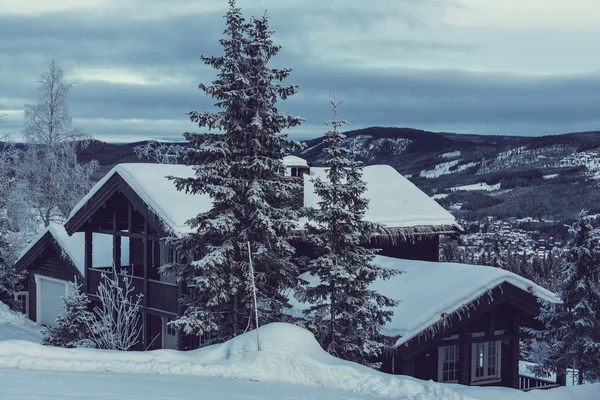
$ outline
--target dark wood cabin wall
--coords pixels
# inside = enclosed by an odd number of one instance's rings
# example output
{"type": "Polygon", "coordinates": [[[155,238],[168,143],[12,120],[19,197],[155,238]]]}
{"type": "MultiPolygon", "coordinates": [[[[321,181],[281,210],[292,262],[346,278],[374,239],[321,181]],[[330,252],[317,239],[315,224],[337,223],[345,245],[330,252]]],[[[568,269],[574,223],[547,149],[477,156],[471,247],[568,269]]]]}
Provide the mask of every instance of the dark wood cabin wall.
{"type": "Polygon", "coordinates": [[[66,281],[74,282],[76,276],[79,282],[83,282],[83,277],[76,268],[53,251],[45,257],[40,258],[41,262],[34,262],[32,266],[28,270],[29,302],[29,318],[34,321],[36,321],[36,300],[37,296],[35,279],[35,275],[41,275],[66,281]]]}
{"type": "MultiPolygon", "coordinates": [[[[414,237],[403,242],[399,239],[395,240],[375,240],[365,245],[365,247],[379,250],[378,254],[384,256],[395,258],[435,262],[439,262],[439,235],[429,236],[414,237]]],[[[310,245],[305,242],[300,238],[290,240],[290,242],[295,247],[297,255],[301,255],[310,256],[313,251],[310,245]]]]}
{"type": "MultiPolygon", "coordinates": [[[[398,353],[395,353],[394,369],[396,374],[406,374],[408,369],[415,371],[409,375],[416,378],[426,380],[438,381],[438,347],[443,345],[443,341],[438,341],[433,343],[429,347],[412,358],[412,360],[403,360],[398,353]]],[[[506,333],[510,333],[511,327],[511,323],[517,310],[513,307],[506,304],[502,304],[493,309],[495,330],[505,330],[506,333]]],[[[503,342],[501,349],[502,359],[501,364],[502,386],[510,386],[511,373],[510,369],[509,350],[509,345],[503,342]]],[[[480,317],[469,322],[467,327],[468,333],[485,332],[489,329],[490,323],[490,311],[481,315],[480,317]]],[[[382,360],[382,364],[381,371],[388,373],[392,373],[392,364],[390,359],[382,360]]],[[[451,336],[457,333],[455,328],[454,330],[448,331],[446,336],[451,336]]],[[[497,382],[491,386],[498,386],[497,382]]]]}
{"type": "Polygon", "coordinates": [[[422,355],[414,360],[414,366],[415,376],[419,377],[419,379],[427,380],[431,380],[438,381],[438,373],[437,369],[438,365],[438,353],[437,346],[433,348],[428,350],[421,354],[422,355]]]}
{"type": "Polygon", "coordinates": [[[379,255],[395,258],[437,262],[439,261],[439,235],[427,236],[409,238],[407,241],[395,240],[384,241],[375,240],[367,246],[373,248],[380,249],[379,255]]]}

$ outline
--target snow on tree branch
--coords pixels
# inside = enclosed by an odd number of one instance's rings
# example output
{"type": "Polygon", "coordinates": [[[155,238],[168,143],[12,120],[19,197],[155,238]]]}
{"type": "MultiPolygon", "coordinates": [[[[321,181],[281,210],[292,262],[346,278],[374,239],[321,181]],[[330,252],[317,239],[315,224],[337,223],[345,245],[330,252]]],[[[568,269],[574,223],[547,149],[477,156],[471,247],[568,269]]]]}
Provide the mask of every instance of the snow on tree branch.
{"type": "Polygon", "coordinates": [[[176,144],[172,144],[156,141],[158,140],[150,140],[145,144],[134,147],[134,152],[139,159],[148,159],[160,164],[177,164],[182,157],[185,150],[185,147],[176,144]]]}

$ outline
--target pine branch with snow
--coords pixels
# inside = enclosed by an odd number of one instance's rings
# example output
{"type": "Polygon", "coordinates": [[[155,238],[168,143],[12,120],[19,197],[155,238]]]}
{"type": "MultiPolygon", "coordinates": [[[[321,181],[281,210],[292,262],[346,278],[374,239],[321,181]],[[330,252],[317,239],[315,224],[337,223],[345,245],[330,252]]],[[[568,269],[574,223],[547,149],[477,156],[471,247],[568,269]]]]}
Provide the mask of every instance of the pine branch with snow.
{"type": "Polygon", "coordinates": [[[314,253],[314,258],[308,263],[307,274],[318,278],[319,284],[306,286],[300,291],[300,297],[312,304],[305,312],[309,321],[308,325],[326,351],[338,357],[365,364],[371,364],[374,358],[380,354],[383,348],[379,333],[380,328],[391,319],[392,312],[389,308],[397,302],[368,288],[377,279],[386,279],[398,273],[372,264],[377,250],[365,247],[377,232],[377,225],[364,221],[365,212],[368,208],[368,200],[363,197],[367,186],[362,177],[362,169],[352,150],[344,145],[345,135],[338,130],[348,122],[338,119],[338,101],[332,101],[334,119],[325,123],[332,128],[325,135],[324,163],[327,168],[327,179],[314,179],[315,193],[320,197],[319,208],[307,209],[308,221],[306,225],[307,241],[314,253]]]}
{"type": "Polygon", "coordinates": [[[600,380],[600,315],[600,230],[592,225],[591,219],[586,212],[582,212],[579,219],[570,229],[571,238],[563,255],[563,263],[561,267],[557,293],[562,300],[562,304],[544,304],[540,318],[546,329],[536,333],[536,340],[546,344],[546,353],[536,372],[545,373],[552,371],[565,371],[569,366],[578,370],[580,383],[584,381],[596,381],[600,380]]]}
{"type": "Polygon", "coordinates": [[[183,146],[176,144],[160,142],[156,140],[151,140],[146,143],[135,147],[134,152],[139,159],[148,159],[160,164],[177,164],[182,157],[185,149],[183,146]]]}

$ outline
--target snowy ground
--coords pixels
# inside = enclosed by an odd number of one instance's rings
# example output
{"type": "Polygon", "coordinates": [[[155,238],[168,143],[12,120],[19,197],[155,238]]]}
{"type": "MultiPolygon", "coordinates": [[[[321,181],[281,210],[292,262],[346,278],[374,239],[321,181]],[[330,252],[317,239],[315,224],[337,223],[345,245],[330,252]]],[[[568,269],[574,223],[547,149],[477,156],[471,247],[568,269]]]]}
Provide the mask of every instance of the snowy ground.
{"type": "Polygon", "coordinates": [[[373,399],[380,398],[410,400],[468,400],[472,399],[501,400],[597,400],[600,392],[600,384],[525,393],[505,388],[476,388],[422,381],[409,377],[389,375],[333,357],[323,351],[309,332],[290,324],[271,324],[260,328],[261,352],[256,351],[256,332],[249,332],[226,343],[188,352],[165,350],[142,352],[120,352],[83,349],[65,349],[49,347],[35,343],[41,336],[37,327],[20,316],[6,309],[0,303],[0,400],[68,400],[73,399],[118,400],[180,400],[206,398],[211,400],[228,399],[302,400],[373,399]],[[16,335],[22,339],[28,337],[33,341],[9,340],[16,335]]]}
{"type": "Polygon", "coordinates": [[[35,342],[37,343],[41,342],[42,337],[40,327],[21,314],[14,313],[4,304],[0,301],[0,341],[7,340],[22,340],[35,342]]]}
{"type": "Polygon", "coordinates": [[[0,399],[13,400],[171,400],[196,400],[200,399],[217,400],[314,400],[318,399],[335,400],[349,399],[356,400],[375,400],[379,397],[367,395],[359,395],[345,391],[313,386],[292,385],[281,383],[226,379],[179,375],[96,373],[61,372],[51,371],[32,371],[13,369],[0,369],[0,399]]]}

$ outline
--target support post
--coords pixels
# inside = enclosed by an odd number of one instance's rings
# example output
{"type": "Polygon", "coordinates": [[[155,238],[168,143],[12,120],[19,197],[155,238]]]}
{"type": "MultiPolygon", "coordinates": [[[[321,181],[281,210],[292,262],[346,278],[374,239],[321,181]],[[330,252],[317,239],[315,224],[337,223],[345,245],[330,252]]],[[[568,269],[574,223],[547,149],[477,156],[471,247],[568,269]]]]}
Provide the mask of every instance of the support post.
{"type": "Polygon", "coordinates": [[[468,330],[468,326],[464,326],[460,328],[459,335],[459,384],[466,385],[470,385],[471,379],[471,349],[470,336],[468,330]]]}
{"type": "Polygon", "coordinates": [[[148,317],[147,313],[148,299],[148,272],[150,256],[148,249],[148,241],[147,237],[148,233],[148,223],[144,218],[144,223],[143,230],[144,228],[143,251],[143,285],[142,290],[143,296],[142,301],[142,319],[143,327],[142,331],[143,337],[143,343],[144,349],[147,349],[149,342],[148,333],[148,317]]]}
{"type": "Polygon", "coordinates": [[[509,378],[507,383],[511,388],[519,389],[519,372],[520,338],[520,331],[521,313],[518,312],[514,314],[511,325],[511,331],[513,338],[509,343],[509,349],[508,362],[509,360],[508,376],[509,378]]]}
{"type": "Polygon", "coordinates": [[[116,209],[113,209],[112,223],[113,239],[113,250],[112,261],[113,265],[118,273],[120,273],[121,263],[121,259],[120,255],[121,251],[121,236],[116,235],[117,227],[117,213],[116,209]]]}
{"type": "Polygon", "coordinates": [[[85,241],[84,252],[84,266],[85,270],[84,279],[84,292],[89,294],[89,271],[92,267],[92,232],[86,230],[84,236],[85,241]]]}
{"type": "Polygon", "coordinates": [[[252,286],[253,290],[253,294],[255,314],[255,318],[257,341],[257,351],[260,351],[259,328],[258,316],[257,303],[256,288],[254,276],[254,270],[253,266],[251,248],[250,241],[247,242],[248,249],[249,263],[251,279],[252,286]]]}

